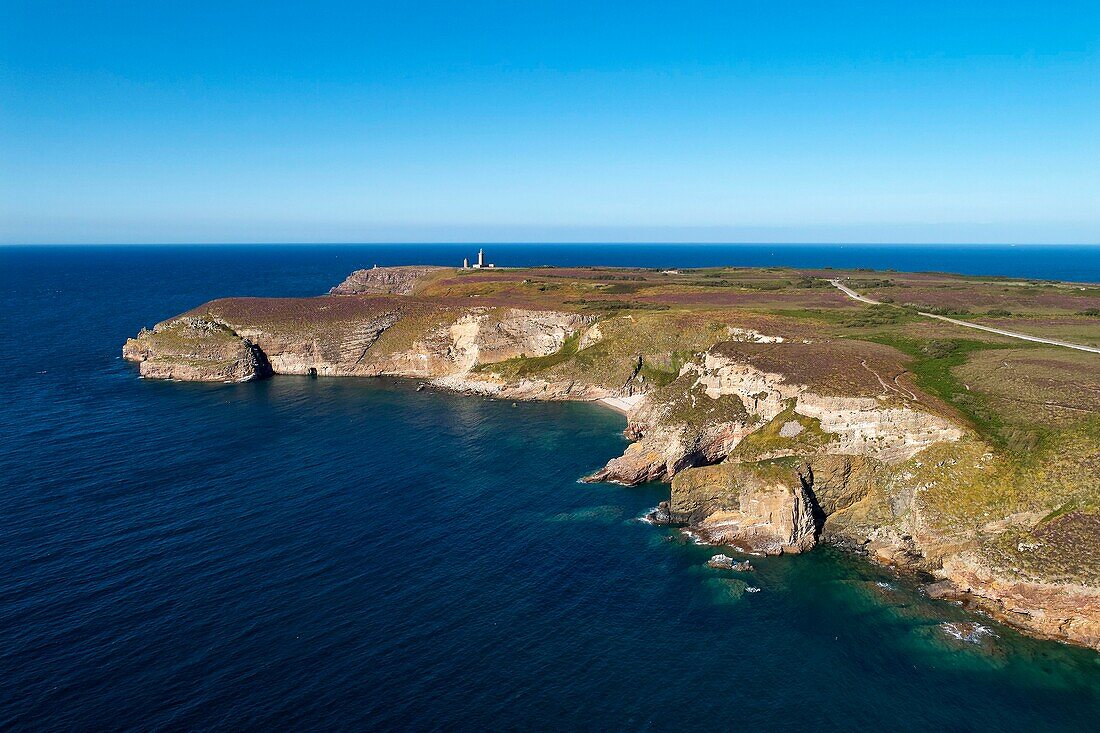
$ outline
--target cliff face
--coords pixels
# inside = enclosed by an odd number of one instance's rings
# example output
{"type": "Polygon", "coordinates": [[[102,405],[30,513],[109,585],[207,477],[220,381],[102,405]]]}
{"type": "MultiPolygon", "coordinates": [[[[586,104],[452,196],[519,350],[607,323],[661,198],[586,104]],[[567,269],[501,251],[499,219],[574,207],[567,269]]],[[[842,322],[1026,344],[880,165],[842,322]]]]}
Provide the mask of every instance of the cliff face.
{"type": "Polygon", "coordinates": [[[153,331],[143,330],[136,338],[128,339],[123,348],[124,359],[139,362],[140,375],[147,378],[176,379],[182,381],[209,381],[236,382],[262,378],[272,373],[271,367],[263,353],[250,341],[223,324],[196,318],[185,317],[157,326],[153,331]]]}
{"type": "Polygon", "coordinates": [[[1081,583],[1062,583],[1018,578],[990,564],[987,558],[972,552],[964,552],[944,559],[940,575],[946,579],[947,585],[936,586],[937,596],[972,603],[1017,626],[1044,637],[1086,645],[1100,650],[1100,587],[1081,583]]]}
{"type": "Polygon", "coordinates": [[[448,268],[428,266],[401,266],[399,267],[379,267],[355,271],[341,283],[330,290],[330,294],[339,295],[389,294],[408,295],[414,292],[421,281],[433,275],[446,272],[448,268]]]}
{"type": "Polygon", "coordinates": [[[654,513],[654,519],[662,523],[689,525],[696,536],[706,543],[736,547],[747,552],[767,554],[797,553],[811,549],[817,543],[813,504],[804,486],[782,471],[769,472],[745,470],[742,466],[727,463],[685,471],[674,478],[671,499],[654,513]]]}
{"type": "MultiPolygon", "coordinates": [[[[938,594],[967,602],[1031,633],[1100,648],[1100,521],[1093,512],[1048,518],[1043,511],[1018,511],[1047,501],[1007,487],[1051,485],[1052,477],[1045,467],[1018,468],[971,432],[930,411],[901,383],[884,378],[885,366],[861,358],[853,364],[871,379],[846,385],[847,395],[837,395],[799,363],[801,347],[776,344],[765,352],[752,347],[722,343],[684,366],[675,381],[651,394],[631,416],[627,433],[637,441],[590,479],[632,483],[672,477],[671,498],[651,516],[657,522],[681,525],[704,542],[764,553],[803,551],[821,540],[862,552],[878,562],[916,570],[943,579],[938,594]]],[[[1088,482],[1089,448],[1079,446],[1080,480],[1088,482]]]]}
{"type": "MultiPolygon", "coordinates": [[[[965,602],[1035,635],[1100,648],[1100,567],[1095,540],[1100,534],[1100,519],[1095,514],[1074,512],[1052,518],[1027,511],[969,527],[952,526],[932,495],[939,486],[926,469],[943,470],[944,458],[927,465],[928,455],[919,452],[907,460],[888,462],[862,455],[820,453],[803,457],[746,461],[733,457],[721,464],[684,470],[672,480],[671,498],[651,515],[656,522],[683,526],[703,541],[766,554],[806,550],[820,540],[864,553],[877,562],[926,573],[942,580],[929,586],[929,595],[965,602]],[[1049,562],[1028,569],[1026,556],[1043,550],[1070,572],[1053,572],[1049,562]]],[[[967,441],[962,460],[969,459],[975,446],[967,441]]],[[[983,470],[979,463],[964,467],[964,471],[983,470]]]]}
{"type": "MultiPolygon", "coordinates": [[[[1086,431],[1055,454],[1072,456],[1066,463],[1011,461],[937,399],[915,390],[898,351],[869,341],[774,335],[679,313],[659,317],[646,309],[621,314],[618,302],[558,297],[551,308],[521,298],[451,297],[454,271],[443,268],[380,268],[356,272],[327,296],[303,299],[220,299],[138,334],[122,348],[144,377],[198,381],[240,381],[280,374],[399,376],[429,380],[443,388],[514,399],[585,400],[627,396],[629,447],[587,480],[631,484],[670,479],[671,497],[652,514],[655,521],[683,526],[702,541],[767,554],[802,552],[823,541],[863,552],[876,561],[918,570],[940,579],[931,592],[971,603],[1033,633],[1100,648],[1100,518],[1090,497],[1100,463],[1095,434],[1086,431]]],[[[536,287],[552,291],[558,284],[547,280],[536,287]]],[[[615,283],[615,293],[634,286],[615,283]]]]}
{"type": "MultiPolygon", "coordinates": [[[[875,396],[842,397],[818,393],[786,374],[761,370],[723,342],[704,354],[700,360],[685,365],[675,381],[653,394],[632,416],[628,432],[638,440],[625,455],[612,461],[591,479],[633,484],[672,476],[684,468],[716,462],[730,455],[746,437],[786,414],[783,424],[796,431],[792,439],[809,430],[828,436],[830,453],[864,455],[880,460],[902,460],[937,442],[956,441],[961,435],[960,429],[887,389],[875,396]]],[[[800,440],[775,441],[772,457],[796,454],[810,436],[807,432],[800,440]]],[[[785,350],[796,347],[779,345],[767,348],[785,350]]]]}
{"type": "MultiPolygon", "coordinates": [[[[509,308],[464,308],[432,307],[398,298],[323,297],[310,299],[258,302],[254,299],[217,300],[187,315],[163,323],[128,340],[122,352],[125,359],[138,362],[142,376],[190,381],[237,381],[275,374],[313,374],[327,376],[376,376],[385,375],[447,380],[444,385],[479,392],[529,394],[531,398],[569,392],[561,386],[530,379],[509,385],[491,375],[472,372],[479,365],[521,357],[543,357],[554,353],[591,321],[590,317],[555,311],[537,311],[509,308]]],[[[597,389],[588,396],[602,396],[597,389]]]]}

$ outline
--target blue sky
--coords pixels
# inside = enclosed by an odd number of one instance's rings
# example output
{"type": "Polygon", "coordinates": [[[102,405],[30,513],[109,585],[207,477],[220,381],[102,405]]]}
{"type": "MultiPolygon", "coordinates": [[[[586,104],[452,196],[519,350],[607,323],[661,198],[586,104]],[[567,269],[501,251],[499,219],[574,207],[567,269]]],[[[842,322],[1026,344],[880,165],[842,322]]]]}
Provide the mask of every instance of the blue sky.
{"type": "Polygon", "coordinates": [[[564,2],[95,2],[0,1],[0,242],[506,241],[645,241],[1100,242],[1100,3],[1091,2],[564,2]]]}

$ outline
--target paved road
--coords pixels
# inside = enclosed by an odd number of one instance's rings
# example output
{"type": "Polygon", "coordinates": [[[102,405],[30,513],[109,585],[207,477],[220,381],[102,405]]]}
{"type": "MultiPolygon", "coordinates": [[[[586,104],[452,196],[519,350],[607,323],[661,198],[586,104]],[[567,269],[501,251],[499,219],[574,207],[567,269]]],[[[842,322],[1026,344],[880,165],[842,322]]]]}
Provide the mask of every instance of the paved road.
{"type": "MultiPolygon", "coordinates": [[[[918,311],[919,315],[961,326],[1027,341],[1062,347],[1083,351],[1100,354],[1100,348],[1057,340],[1044,338],[996,328],[939,315],[918,311]]],[[[868,304],[875,305],[882,304],[878,301],[863,296],[834,279],[829,281],[848,296],[856,300],[868,304]]]]}

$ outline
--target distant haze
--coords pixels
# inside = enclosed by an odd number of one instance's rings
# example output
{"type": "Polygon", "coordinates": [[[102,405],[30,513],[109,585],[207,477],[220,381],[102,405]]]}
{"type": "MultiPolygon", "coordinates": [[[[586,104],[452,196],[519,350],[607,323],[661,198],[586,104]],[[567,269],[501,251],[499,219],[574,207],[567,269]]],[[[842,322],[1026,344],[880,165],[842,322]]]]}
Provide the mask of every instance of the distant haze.
{"type": "Polygon", "coordinates": [[[747,3],[404,2],[400,3],[72,3],[10,1],[0,23],[0,243],[103,242],[899,242],[1100,243],[1100,4],[1089,2],[747,3]]]}

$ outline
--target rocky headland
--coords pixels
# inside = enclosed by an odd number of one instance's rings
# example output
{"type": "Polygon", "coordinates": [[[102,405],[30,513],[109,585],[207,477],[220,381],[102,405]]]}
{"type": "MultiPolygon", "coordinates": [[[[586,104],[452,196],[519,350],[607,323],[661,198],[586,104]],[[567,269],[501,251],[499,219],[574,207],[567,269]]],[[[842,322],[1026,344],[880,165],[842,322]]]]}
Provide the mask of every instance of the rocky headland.
{"type": "Polygon", "coordinates": [[[1092,354],[1062,354],[1052,347],[1014,344],[998,335],[980,343],[951,331],[951,324],[915,324],[905,306],[861,305],[830,289],[822,273],[747,271],[662,272],[592,268],[467,271],[435,266],[358,270],[324,296],[313,298],[227,298],[213,301],[129,338],[122,350],[145,378],[236,382],[282,374],[411,377],[443,388],[515,400],[608,400],[627,412],[629,448],[585,480],[629,484],[670,480],[670,498],[651,515],[654,522],[680,526],[703,542],[751,553],[773,554],[807,552],[821,541],[927,576],[930,594],[974,605],[1030,633],[1100,649],[1100,451],[1098,363],[1092,354]],[[1054,379],[1066,383],[1057,400],[1034,399],[1054,379]]]}

